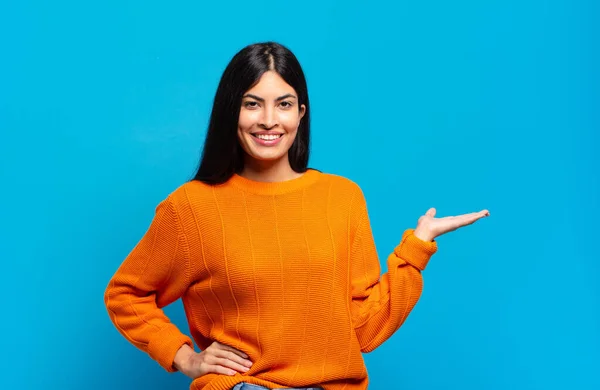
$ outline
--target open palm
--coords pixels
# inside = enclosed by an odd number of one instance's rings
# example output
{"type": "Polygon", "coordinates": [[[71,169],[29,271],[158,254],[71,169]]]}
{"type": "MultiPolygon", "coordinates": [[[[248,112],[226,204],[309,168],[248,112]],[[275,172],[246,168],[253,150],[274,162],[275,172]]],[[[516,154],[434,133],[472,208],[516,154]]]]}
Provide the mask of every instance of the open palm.
{"type": "Polygon", "coordinates": [[[483,210],[479,212],[470,213],[457,216],[451,216],[439,218],[435,218],[436,211],[435,208],[430,208],[425,214],[419,218],[417,226],[414,233],[416,237],[426,241],[432,241],[437,237],[449,232],[456,230],[461,227],[472,224],[482,218],[489,216],[490,214],[488,210],[483,210]]]}

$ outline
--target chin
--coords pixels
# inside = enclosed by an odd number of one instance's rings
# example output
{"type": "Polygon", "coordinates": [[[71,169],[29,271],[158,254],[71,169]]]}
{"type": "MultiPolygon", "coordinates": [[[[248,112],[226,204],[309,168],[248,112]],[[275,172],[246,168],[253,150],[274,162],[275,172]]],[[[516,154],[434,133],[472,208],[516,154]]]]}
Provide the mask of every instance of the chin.
{"type": "Polygon", "coordinates": [[[252,153],[251,156],[254,159],[258,161],[265,162],[274,162],[286,157],[285,153],[270,154],[272,153],[267,154],[263,153],[252,153]]]}

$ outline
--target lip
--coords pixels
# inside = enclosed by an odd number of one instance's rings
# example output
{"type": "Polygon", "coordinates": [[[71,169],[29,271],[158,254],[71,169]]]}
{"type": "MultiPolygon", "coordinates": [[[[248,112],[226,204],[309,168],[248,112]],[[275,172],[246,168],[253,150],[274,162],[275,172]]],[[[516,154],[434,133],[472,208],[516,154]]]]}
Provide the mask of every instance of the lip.
{"type": "Polygon", "coordinates": [[[258,131],[254,131],[250,133],[252,134],[261,135],[282,135],[285,133],[281,132],[277,132],[272,130],[262,130],[258,131]]]}
{"type": "Polygon", "coordinates": [[[274,146],[278,144],[282,139],[285,135],[284,133],[263,132],[256,132],[251,134],[264,134],[281,135],[280,137],[273,140],[264,140],[254,136],[255,135],[251,135],[251,138],[258,144],[262,146],[274,146]]]}

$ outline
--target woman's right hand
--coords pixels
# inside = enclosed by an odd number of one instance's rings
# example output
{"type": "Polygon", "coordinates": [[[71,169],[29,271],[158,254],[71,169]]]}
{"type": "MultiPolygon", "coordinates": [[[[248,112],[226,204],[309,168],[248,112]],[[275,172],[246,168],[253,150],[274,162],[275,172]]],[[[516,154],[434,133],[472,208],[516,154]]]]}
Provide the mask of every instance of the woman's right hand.
{"type": "Polygon", "coordinates": [[[210,346],[200,353],[196,353],[193,349],[186,344],[181,347],[177,352],[174,359],[174,367],[187,376],[193,379],[211,373],[230,375],[247,372],[252,365],[246,354],[238,350],[215,341],[210,346]]]}

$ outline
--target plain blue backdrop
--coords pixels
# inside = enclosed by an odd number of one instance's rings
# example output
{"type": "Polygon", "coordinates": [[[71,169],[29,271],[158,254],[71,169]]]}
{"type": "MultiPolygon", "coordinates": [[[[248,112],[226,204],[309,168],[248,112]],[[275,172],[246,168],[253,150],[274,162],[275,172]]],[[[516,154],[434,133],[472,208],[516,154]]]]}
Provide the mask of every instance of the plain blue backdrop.
{"type": "MultiPolygon", "coordinates": [[[[233,54],[249,43],[274,39],[293,49],[307,74],[312,108],[312,167],[349,177],[364,189],[382,266],[405,228],[415,226],[418,217],[433,205],[441,217],[489,208],[491,217],[439,239],[439,250],[425,272],[424,294],[404,326],[384,346],[365,356],[373,389],[599,389],[600,385],[600,269],[598,262],[600,87],[600,6],[594,1],[322,1],[289,2],[19,1],[0,5],[0,205],[0,252],[2,273],[0,389],[186,389],[190,381],[180,373],[169,374],[120,336],[108,318],[102,296],[109,278],[149,226],[157,203],[191,176],[196,167],[218,79],[233,54]]],[[[180,302],[165,310],[175,323],[188,332],[180,302]]]]}

